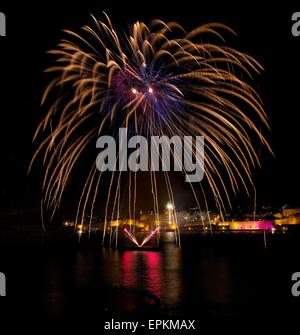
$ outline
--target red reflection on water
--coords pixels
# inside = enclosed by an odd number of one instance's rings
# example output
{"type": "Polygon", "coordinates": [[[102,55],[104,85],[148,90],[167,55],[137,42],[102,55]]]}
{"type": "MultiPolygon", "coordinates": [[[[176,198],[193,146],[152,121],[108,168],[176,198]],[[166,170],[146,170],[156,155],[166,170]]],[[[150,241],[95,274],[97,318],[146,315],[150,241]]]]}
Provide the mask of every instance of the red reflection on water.
{"type": "Polygon", "coordinates": [[[140,290],[149,292],[155,295],[159,298],[161,294],[161,261],[159,252],[147,251],[126,251],[122,256],[122,276],[121,281],[123,286],[127,288],[132,288],[140,290]]]}
{"type": "Polygon", "coordinates": [[[160,253],[151,251],[153,252],[148,251],[150,252],[144,252],[144,256],[145,262],[147,266],[147,276],[149,289],[148,290],[153,293],[159,298],[160,298],[161,294],[161,264],[160,253]]]}
{"type": "Polygon", "coordinates": [[[148,251],[149,252],[144,252],[144,257],[146,258],[146,262],[149,268],[152,269],[158,269],[160,265],[160,254],[158,252],[148,251]]]}
{"type": "Polygon", "coordinates": [[[122,261],[122,266],[126,272],[130,271],[131,267],[132,267],[133,259],[133,254],[135,253],[131,252],[126,252],[123,254],[122,261]]]}
{"type": "Polygon", "coordinates": [[[121,260],[122,268],[122,284],[127,288],[135,287],[137,279],[135,274],[135,270],[136,252],[132,252],[128,251],[122,255],[122,262],[121,260]]]}

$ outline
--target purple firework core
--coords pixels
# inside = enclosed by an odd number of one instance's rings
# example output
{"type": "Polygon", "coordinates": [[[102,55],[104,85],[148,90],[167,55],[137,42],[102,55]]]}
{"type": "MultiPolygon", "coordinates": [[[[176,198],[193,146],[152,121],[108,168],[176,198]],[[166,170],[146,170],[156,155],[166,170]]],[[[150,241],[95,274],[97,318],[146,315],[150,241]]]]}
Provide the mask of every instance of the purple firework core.
{"type": "Polygon", "coordinates": [[[133,99],[139,94],[153,94],[154,91],[152,86],[145,80],[142,81],[129,71],[123,71],[121,70],[113,75],[112,82],[113,89],[117,97],[121,100],[126,103],[130,102],[133,99]]]}

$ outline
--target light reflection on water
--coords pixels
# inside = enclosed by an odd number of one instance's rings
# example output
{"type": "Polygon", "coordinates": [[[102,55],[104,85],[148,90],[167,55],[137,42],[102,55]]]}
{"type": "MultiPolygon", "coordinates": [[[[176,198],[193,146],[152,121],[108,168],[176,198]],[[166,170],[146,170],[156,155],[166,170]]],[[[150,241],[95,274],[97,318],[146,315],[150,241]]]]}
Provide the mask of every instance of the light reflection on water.
{"type": "Polygon", "coordinates": [[[250,234],[245,243],[233,244],[229,241],[209,242],[196,236],[193,241],[184,243],[182,248],[178,248],[172,243],[163,244],[159,251],[148,251],[138,250],[128,251],[103,249],[100,245],[77,247],[64,246],[59,249],[47,248],[38,253],[33,249],[23,253],[17,252],[15,265],[6,271],[9,278],[19,278],[26,272],[25,281],[11,283],[11,292],[16,295],[16,300],[28,301],[26,294],[49,314],[58,315],[79,310],[84,311],[90,308],[94,312],[106,310],[111,311],[133,311],[142,310],[148,303],[161,311],[178,310],[208,311],[212,310],[231,311],[240,307],[267,303],[272,307],[278,302],[285,303],[290,295],[290,273],[296,270],[298,252],[293,252],[279,244],[265,251],[261,237],[250,234]]]}
{"type": "Polygon", "coordinates": [[[104,263],[102,276],[104,276],[106,285],[120,287],[135,290],[139,292],[147,292],[152,294],[160,300],[162,304],[166,301],[168,305],[177,304],[180,300],[182,284],[181,269],[181,254],[180,250],[172,245],[165,248],[163,252],[159,251],[140,251],[136,250],[132,251],[110,251],[104,250],[102,254],[104,263]]]}
{"type": "Polygon", "coordinates": [[[172,308],[180,306],[196,306],[204,303],[215,304],[229,304],[233,301],[238,301],[241,296],[247,296],[243,284],[238,282],[238,274],[236,274],[239,264],[234,260],[216,252],[211,248],[200,250],[181,249],[172,244],[167,244],[159,251],[124,251],[101,249],[97,251],[76,252],[72,262],[65,267],[58,262],[47,267],[47,281],[46,298],[54,310],[63,308],[67,292],[85,290],[90,287],[92,291],[103,290],[108,292],[112,288],[120,288],[116,293],[112,292],[112,299],[108,304],[120,305],[121,309],[135,310],[139,302],[135,301],[136,297],[127,296],[124,292],[136,292],[142,295],[148,293],[153,295],[160,300],[160,308],[172,308]],[[119,300],[115,296],[119,296],[119,300]]]}

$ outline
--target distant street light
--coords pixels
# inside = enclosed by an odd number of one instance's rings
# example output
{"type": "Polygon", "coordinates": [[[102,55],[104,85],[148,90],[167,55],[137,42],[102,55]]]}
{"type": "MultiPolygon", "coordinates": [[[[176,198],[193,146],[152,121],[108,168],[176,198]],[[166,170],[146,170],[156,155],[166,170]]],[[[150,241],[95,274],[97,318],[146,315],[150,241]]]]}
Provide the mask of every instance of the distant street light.
{"type": "Polygon", "coordinates": [[[166,208],[170,211],[174,210],[174,207],[172,203],[168,202],[166,208]]]}
{"type": "Polygon", "coordinates": [[[169,224],[173,223],[172,222],[172,212],[174,209],[174,207],[172,203],[170,202],[168,202],[166,206],[167,210],[168,208],[169,220],[169,224]]]}

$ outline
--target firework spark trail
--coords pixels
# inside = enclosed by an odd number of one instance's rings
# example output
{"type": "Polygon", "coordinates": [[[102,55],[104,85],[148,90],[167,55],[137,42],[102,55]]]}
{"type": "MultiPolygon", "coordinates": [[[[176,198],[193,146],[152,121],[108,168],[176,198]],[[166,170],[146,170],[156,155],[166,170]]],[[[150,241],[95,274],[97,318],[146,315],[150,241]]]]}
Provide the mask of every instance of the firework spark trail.
{"type": "Polygon", "coordinates": [[[140,246],[136,239],[127,229],[126,227],[124,230],[124,231],[127,237],[135,244],[139,247],[140,247],[140,246]]]}
{"type": "Polygon", "coordinates": [[[139,246],[139,247],[143,247],[157,232],[158,234],[159,228],[155,228],[149,235],[147,235],[139,246]]]}
{"type": "MultiPolygon", "coordinates": [[[[228,26],[216,23],[205,24],[187,33],[178,23],[153,20],[148,26],[142,22],[136,22],[127,33],[116,31],[107,15],[105,23],[93,17],[94,27],[84,26],[79,34],[65,29],[68,38],[61,40],[56,49],[49,52],[56,58],[56,64],[45,71],[56,74],[45,90],[42,100],[43,106],[54,97],[54,101],[35,132],[34,139],[42,138],[30,165],[29,170],[39,154],[44,154],[42,159],[45,170],[43,185],[42,207],[52,211],[52,217],[61,204],[62,197],[80,160],[90,148],[94,148],[97,137],[104,134],[107,129],[113,136],[119,127],[130,129],[131,135],[144,135],[148,138],[153,135],[180,136],[205,136],[205,176],[221,214],[230,206],[230,190],[237,194],[241,186],[249,193],[248,185],[254,188],[251,171],[253,167],[260,166],[259,158],[253,143],[258,140],[271,152],[270,147],[260,129],[262,124],[268,129],[267,117],[258,94],[248,82],[254,73],[260,73],[262,66],[250,56],[226,45],[223,34],[235,34],[228,26]]],[[[101,194],[100,177],[93,162],[82,190],[75,220],[82,223],[87,212],[91,206],[91,219],[96,206],[97,194],[101,194]]],[[[104,242],[109,217],[120,216],[121,173],[112,172],[105,210],[104,242]],[[108,212],[112,196],[114,180],[117,180],[117,188],[113,198],[112,214],[108,212]]],[[[136,170],[129,180],[129,217],[136,225],[137,176],[136,170]]],[[[156,221],[159,226],[159,204],[156,171],[150,171],[151,190],[156,221]]],[[[165,185],[170,201],[175,204],[171,181],[168,173],[164,171],[165,185]]],[[[179,226],[174,212],[174,219],[179,240],[179,226]]],[[[199,196],[191,185],[197,204],[199,196]]],[[[206,199],[201,183],[201,187],[207,209],[206,199]]]]}

